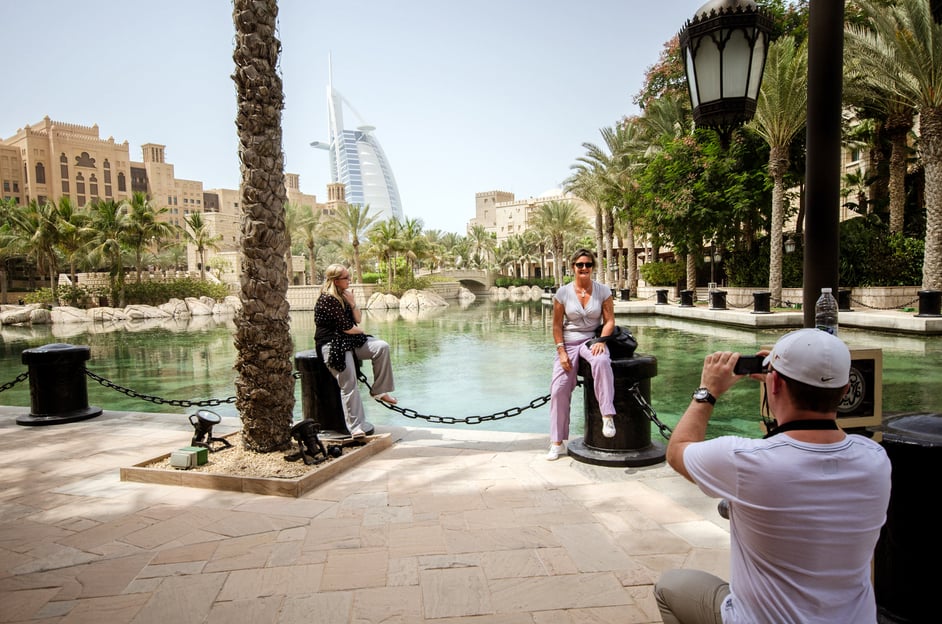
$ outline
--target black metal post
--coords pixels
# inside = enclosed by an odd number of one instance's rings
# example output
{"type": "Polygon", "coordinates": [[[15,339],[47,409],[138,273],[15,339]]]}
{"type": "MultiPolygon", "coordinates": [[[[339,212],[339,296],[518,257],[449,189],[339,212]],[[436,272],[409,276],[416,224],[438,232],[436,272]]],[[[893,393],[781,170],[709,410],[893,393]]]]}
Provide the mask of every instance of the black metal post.
{"type": "Polygon", "coordinates": [[[839,233],[841,114],[844,1],[811,0],[809,17],[807,110],[806,205],[804,236],[803,297],[803,327],[815,327],[814,307],[822,287],[830,287],[833,292],[838,292],[839,270],[838,259],[839,233]]]}

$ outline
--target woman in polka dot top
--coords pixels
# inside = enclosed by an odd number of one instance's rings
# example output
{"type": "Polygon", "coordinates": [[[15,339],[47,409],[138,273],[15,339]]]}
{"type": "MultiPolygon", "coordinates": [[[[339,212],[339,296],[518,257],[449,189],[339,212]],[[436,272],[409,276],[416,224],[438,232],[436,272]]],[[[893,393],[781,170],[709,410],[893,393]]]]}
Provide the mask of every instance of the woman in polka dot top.
{"type": "Polygon", "coordinates": [[[365,421],[364,407],[358,390],[354,357],[360,360],[371,360],[374,379],[371,392],[374,399],[391,404],[398,403],[389,393],[394,390],[394,382],[389,356],[389,346],[387,342],[367,334],[358,325],[361,320],[361,312],[356,304],[353,291],[349,289],[350,281],[350,272],[343,264],[332,264],[325,270],[325,282],[315,307],[315,348],[339,384],[346,424],[351,435],[358,438],[365,435],[362,427],[365,421]]]}

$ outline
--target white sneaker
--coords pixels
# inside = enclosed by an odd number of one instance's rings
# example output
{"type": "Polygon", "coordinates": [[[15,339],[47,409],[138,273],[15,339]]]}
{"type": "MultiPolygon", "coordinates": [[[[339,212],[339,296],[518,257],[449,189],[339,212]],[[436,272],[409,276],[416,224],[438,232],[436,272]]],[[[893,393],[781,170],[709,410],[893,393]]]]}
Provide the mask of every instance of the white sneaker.
{"type": "Polygon", "coordinates": [[[551,443],[546,458],[549,461],[554,461],[558,459],[561,453],[565,452],[562,444],[557,445],[551,443]]]}
{"type": "Polygon", "coordinates": [[[616,431],[613,418],[611,417],[603,417],[603,426],[602,433],[604,437],[608,438],[612,438],[616,435],[616,431]]]}

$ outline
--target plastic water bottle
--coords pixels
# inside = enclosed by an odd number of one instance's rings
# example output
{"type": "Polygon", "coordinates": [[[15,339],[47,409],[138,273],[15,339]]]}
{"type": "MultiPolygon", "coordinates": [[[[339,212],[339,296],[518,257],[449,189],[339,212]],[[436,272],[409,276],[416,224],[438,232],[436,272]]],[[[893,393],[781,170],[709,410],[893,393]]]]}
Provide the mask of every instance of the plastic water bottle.
{"type": "Polygon", "coordinates": [[[838,334],[838,305],[837,301],[832,294],[832,288],[822,288],[820,296],[815,305],[815,324],[817,329],[825,331],[834,335],[838,334]]]}

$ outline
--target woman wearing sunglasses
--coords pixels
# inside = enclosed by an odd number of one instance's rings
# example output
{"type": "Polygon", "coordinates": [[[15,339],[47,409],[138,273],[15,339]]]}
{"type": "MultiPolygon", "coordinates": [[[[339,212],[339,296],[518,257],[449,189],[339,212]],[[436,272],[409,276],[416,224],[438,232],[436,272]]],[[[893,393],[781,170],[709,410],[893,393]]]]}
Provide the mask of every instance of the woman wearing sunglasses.
{"type": "Polygon", "coordinates": [[[609,351],[604,342],[598,342],[586,347],[586,342],[596,337],[595,331],[602,325],[601,336],[609,336],[615,329],[613,296],[610,288],[591,279],[595,263],[595,255],[587,249],[580,249],[571,257],[574,280],[558,290],[553,299],[553,333],[556,349],[551,385],[550,418],[550,432],[551,444],[546,458],[551,461],[557,459],[564,450],[563,443],[569,436],[571,397],[576,384],[580,358],[586,359],[591,367],[595,393],[602,415],[602,434],[609,439],[615,436],[613,396],[614,382],[609,351]]]}
{"type": "Polygon", "coordinates": [[[365,412],[357,384],[355,357],[360,360],[371,360],[374,380],[372,387],[373,399],[395,405],[398,401],[389,394],[394,388],[388,343],[365,333],[360,326],[361,312],[356,304],[353,291],[349,289],[350,283],[350,272],[343,264],[331,264],[325,271],[325,281],[320,295],[315,305],[315,347],[339,385],[344,415],[349,433],[354,437],[364,437],[365,412]]]}

